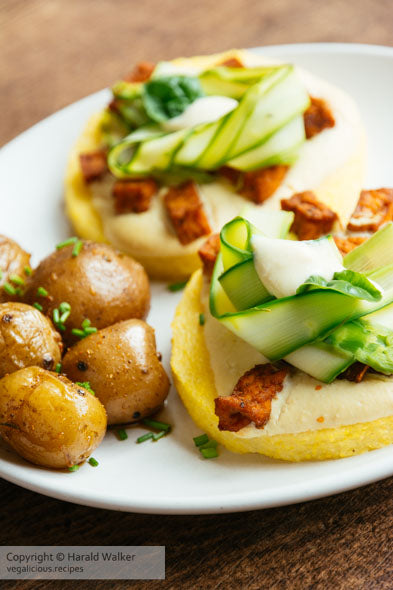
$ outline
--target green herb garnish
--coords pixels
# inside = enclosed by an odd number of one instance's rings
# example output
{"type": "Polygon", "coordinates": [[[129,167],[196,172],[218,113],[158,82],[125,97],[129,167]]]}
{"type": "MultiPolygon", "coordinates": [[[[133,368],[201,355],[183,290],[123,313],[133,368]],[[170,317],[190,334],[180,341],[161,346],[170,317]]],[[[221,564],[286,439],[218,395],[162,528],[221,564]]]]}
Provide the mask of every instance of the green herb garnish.
{"type": "Polygon", "coordinates": [[[88,462],[91,466],[96,467],[100,464],[99,463],[95,458],[91,457],[90,457],[88,461],[88,462]]]}
{"type": "Polygon", "coordinates": [[[203,449],[213,448],[217,448],[218,443],[214,440],[208,440],[207,442],[199,446],[199,450],[202,452],[203,449]]]}
{"type": "Polygon", "coordinates": [[[72,257],[77,257],[79,254],[83,246],[83,242],[79,240],[80,241],[75,242],[75,244],[72,251],[72,257]]]}
{"type": "Polygon", "coordinates": [[[165,436],[167,433],[167,431],[163,430],[155,434],[153,434],[153,441],[157,441],[161,438],[165,436]]]}
{"type": "Polygon", "coordinates": [[[3,289],[8,295],[12,295],[13,296],[17,294],[17,289],[9,283],[7,282],[6,281],[3,285],[3,289]]]}
{"type": "Polygon", "coordinates": [[[46,297],[48,296],[48,292],[44,287],[40,286],[39,286],[37,290],[37,296],[42,297],[46,297]]]}
{"type": "Polygon", "coordinates": [[[128,439],[128,435],[126,431],[124,429],[120,429],[118,430],[117,431],[117,435],[120,441],[122,441],[128,439]]]}
{"type": "Polygon", "coordinates": [[[200,446],[205,444],[209,442],[209,438],[208,438],[207,434],[203,434],[193,438],[193,440],[195,444],[196,447],[200,447],[200,446]]]}
{"type": "Polygon", "coordinates": [[[71,466],[67,469],[71,472],[77,471],[79,469],[79,465],[75,465],[77,464],[71,466]]]}
{"type": "Polygon", "coordinates": [[[147,418],[146,418],[142,420],[143,424],[151,428],[161,431],[169,432],[171,429],[171,425],[161,422],[157,421],[147,418]]]}
{"type": "Polygon", "coordinates": [[[71,308],[70,304],[66,302],[62,302],[59,306],[59,308],[55,308],[52,313],[53,321],[57,329],[63,332],[66,330],[65,323],[69,316],[71,312],[71,308]]]}
{"type": "Polygon", "coordinates": [[[352,297],[366,300],[372,302],[381,300],[382,296],[382,292],[378,285],[367,277],[366,274],[346,269],[333,274],[333,279],[329,281],[320,276],[312,275],[303,284],[298,287],[296,293],[299,294],[314,290],[326,289],[338,292],[352,297]]]}
{"type": "Polygon", "coordinates": [[[21,277],[19,275],[13,274],[11,276],[10,274],[9,280],[16,285],[23,286],[25,285],[25,280],[21,277]]]}
{"type": "Polygon", "coordinates": [[[74,328],[74,329],[71,330],[72,335],[74,335],[82,339],[83,338],[86,336],[85,332],[83,330],[74,328]]]}
{"type": "Polygon", "coordinates": [[[205,323],[205,315],[202,313],[200,313],[199,316],[199,323],[202,327],[205,323]]]}
{"type": "Polygon", "coordinates": [[[43,306],[37,302],[34,302],[33,304],[33,308],[34,307],[41,312],[43,311],[43,306]]]}
{"type": "Polygon", "coordinates": [[[218,453],[216,448],[204,448],[200,450],[202,454],[205,459],[209,459],[218,457],[218,453]]]}
{"type": "Polygon", "coordinates": [[[218,456],[217,448],[218,444],[215,440],[209,438],[207,434],[203,434],[193,438],[195,446],[196,446],[203,456],[205,458],[213,458],[218,456]]]}
{"type": "Polygon", "coordinates": [[[32,271],[31,267],[27,266],[24,267],[24,274],[25,272],[26,276],[30,276],[32,275],[32,271]]]}
{"type": "Polygon", "coordinates": [[[149,432],[139,437],[135,442],[139,444],[142,443],[150,439],[153,439],[153,435],[154,436],[152,432],[149,432]]]}
{"type": "Polygon", "coordinates": [[[182,281],[184,282],[180,282],[171,284],[170,283],[167,287],[169,291],[174,292],[182,290],[186,285],[187,283],[187,281],[182,281]]]}
{"type": "Polygon", "coordinates": [[[92,334],[97,332],[97,328],[92,326],[91,325],[91,321],[87,318],[85,318],[82,323],[81,328],[82,329],[75,328],[71,330],[72,334],[82,339],[92,334]]]}
{"type": "Polygon", "coordinates": [[[71,245],[78,241],[78,238],[76,237],[71,237],[61,242],[56,245],[56,249],[58,250],[71,245]]]}
{"type": "Polygon", "coordinates": [[[60,362],[56,364],[55,368],[55,372],[59,374],[60,374],[62,369],[62,365],[60,362]]]}
{"type": "Polygon", "coordinates": [[[204,96],[203,90],[198,77],[180,76],[171,76],[154,79],[144,84],[142,92],[142,101],[146,112],[150,119],[157,122],[161,122],[179,115],[193,102],[198,98],[204,96]]]}

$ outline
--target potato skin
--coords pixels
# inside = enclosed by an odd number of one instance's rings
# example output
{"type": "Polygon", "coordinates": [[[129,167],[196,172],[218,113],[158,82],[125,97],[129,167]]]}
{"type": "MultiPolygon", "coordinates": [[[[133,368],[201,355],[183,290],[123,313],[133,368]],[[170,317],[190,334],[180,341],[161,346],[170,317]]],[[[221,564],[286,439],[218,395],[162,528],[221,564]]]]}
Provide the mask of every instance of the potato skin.
{"type": "Polygon", "coordinates": [[[38,366],[50,370],[54,370],[57,363],[61,361],[62,343],[61,338],[47,317],[34,308],[25,304],[12,302],[0,303],[0,378],[7,374],[29,366],[38,366]]]}
{"type": "Polygon", "coordinates": [[[26,278],[25,267],[30,267],[30,254],[24,250],[13,240],[3,235],[0,235],[0,270],[2,271],[2,275],[0,279],[0,303],[12,300],[17,300],[18,296],[13,296],[6,293],[3,288],[4,283],[9,281],[9,277],[12,275],[17,275],[24,279],[26,278]]]}
{"type": "Polygon", "coordinates": [[[105,434],[107,422],[105,410],[99,400],[83,388],[74,384],[64,377],[37,367],[29,367],[10,374],[0,380],[0,433],[3,438],[16,452],[29,461],[38,465],[53,468],[65,468],[85,460],[102,440],[105,434]]]}
{"type": "Polygon", "coordinates": [[[71,334],[72,328],[80,328],[84,319],[89,318],[93,327],[100,329],[122,320],[133,318],[143,318],[147,315],[150,305],[150,291],[148,277],[142,266],[133,259],[117,251],[105,244],[97,244],[93,242],[84,242],[80,252],[76,257],[72,256],[73,245],[55,251],[41,262],[28,282],[25,299],[30,304],[37,300],[43,307],[43,312],[52,317],[53,309],[58,307],[61,302],[68,302],[71,306],[71,313],[66,323],[66,330],[63,335],[65,341],[68,345],[79,339],[71,334]],[[37,290],[40,286],[47,290],[48,297],[37,297],[37,290]]]}
{"type": "Polygon", "coordinates": [[[108,415],[108,424],[117,424],[137,421],[151,414],[161,406],[168,394],[170,383],[167,375],[157,356],[154,330],[143,321],[134,319],[115,324],[84,339],[68,350],[63,360],[63,371],[71,379],[77,381],[88,381],[98,397],[105,407],[108,415]]]}

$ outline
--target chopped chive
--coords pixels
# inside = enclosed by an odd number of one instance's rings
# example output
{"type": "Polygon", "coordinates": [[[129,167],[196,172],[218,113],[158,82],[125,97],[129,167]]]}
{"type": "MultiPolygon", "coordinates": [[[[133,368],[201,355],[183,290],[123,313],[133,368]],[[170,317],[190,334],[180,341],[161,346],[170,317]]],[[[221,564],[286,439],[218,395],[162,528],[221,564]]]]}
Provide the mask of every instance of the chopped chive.
{"type": "Polygon", "coordinates": [[[59,331],[64,332],[66,331],[66,327],[62,324],[60,323],[56,325],[56,327],[59,331]]]}
{"type": "Polygon", "coordinates": [[[15,295],[17,294],[17,290],[11,284],[7,282],[5,282],[3,286],[3,290],[9,295],[15,295]]]}
{"type": "Polygon", "coordinates": [[[55,372],[59,374],[60,374],[62,369],[62,365],[60,362],[56,364],[55,368],[55,372]]]}
{"type": "Polygon", "coordinates": [[[88,462],[91,466],[96,467],[99,465],[99,462],[95,459],[92,457],[90,457],[88,461],[88,462]]]}
{"type": "Polygon", "coordinates": [[[33,308],[34,307],[38,310],[42,312],[43,310],[43,309],[42,305],[37,302],[34,302],[33,304],[33,308]]]}
{"type": "Polygon", "coordinates": [[[91,321],[87,318],[83,320],[81,325],[82,327],[82,329],[84,329],[90,326],[91,325],[91,321]]]}
{"type": "Polygon", "coordinates": [[[162,430],[168,433],[171,429],[171,425],[161,422],[146,418],[142,420],[143,424],[149,427],[156,429],[160,431],[162,430]]]}
{"type": "Polygon", "coordinates": [[[89,335],[97,332],[97,328],[95,327],[88,327],[84,329],[84,333],[85,335],[89,335]]]}
{"type": "Polygon", "coordinates": [[[79,469],[79,465],[75,465],[77,464],[71,466],[67,469],[71,472],[77,471],[79,469]]]}
{"type": "Polygon", "coordinates": [[[120,440],[122,441],[128,439],[128,435],[126,431],[124,429],[121,429],[117,430],[117,435],[119,439],[120,440]]]}
{"type": "Polygon", "coordinates": [[[158,433],[153,435],[153,441],[157,441],[158,440],[167,434],[167,431],[163,430],[158,433]]]}
{"type": "Polygon", "coordinates": [[[32,271],[31,267],[27,266],[24,267],[24,272],[26,275],[27,276],[31,276],[32,272],[32,271]]]}
{"type": "Polygon", "coordinates": [[[69,311],[65,311],[60,317],[60,323],[64,324],[65,322],[68,318],[69,317],[71,312],[69,311]]]}
{"type": "Polygon", "coordinates": [[[74,328],[76,329],[72,329],[71,332],[72,334],[79,337],[80,338],[84,338],[85,336],[85,332],[82,330],[78,329],[74,328]]]}
{"type": "Polygon", "coordinates": [[[23,292],[21,288],[19,287],[18,286],[15,290],[16,295],[21,296],[23,295],[23,292]]]}
{"type": "Polygon", "coordinates": [[[195,444],[195,446],[199,447],[209,442],[209,438],[208,438],[207,434],[203,434],[193,438],[193,440],[195,444]]]}
{"type": "Polygon", "coordinates": [[[80,386],[84,388],[88,391],[93,395],[95,395],[95,393],[93,389],[91,387],[90,382],[86,381],[84,382],[76,382],[76,385],[80,386]]]}
{"type": "Polygon", "coordinates": [[[169,291],[174,292],[182,290],[186,285],[187,283],[187,281],[182,281],[184,282],[180,282],[171,284],[170,283],[167,287],[169,291]]]}
{"type": "Polygon", "coordinates": [[[76,241],[72,251],[72,257],[77,257],[79,254],[83,246],[83,242],[81,241],[76,241]]]}
{"type": "Polygon", "coordinates": [[[216,448],[207,448],[205,449],[201,449],[201,452],[203,456],[205,459],[209,459],[218,457],[218,453],[216,448]]]}
{"type": "Polygon", "coordinates": [[[47,297],[48,295],[48,291],[44,288],[41,285],[37,290],[37,296],[41,297],[47,297]]]}
{"type": "Polygon", "coordinates": [[[61,304],[60,302],[59,309],[60,313],[62,314],[68,311],[71,311],[71,305],[67,302],[62,302],[61,304]]]}
{"type": "Polygon", "coordinates": [[[9,280],[16,285],[22,286],[25,285],[25,282],[23,278],[18,275],[14,274],[12,274],[11,276],[10,274],[9,280]]]}
{"type": "Polygon", "coordinates": [[[216,448],[218,444],[217,441],[213,440],[209,440],[209,441],[203,444],[199,447],[199,450],[202,452],[203,449],[216,448]]]}
{"type": "Polygon", "coordinates": [[[54,310],[53,308],[53,320],[55,324],[59,324],[60,320],[60,316],[59,311],[56,307],[54,310]]]}
{"type": "Polygon", "coordinates": [[[56,249],[58,249],[58,250],[70,245],[75,244],[76,241],[77,243],[78,238],[76,237],[71,237],[61,242],[56,245],[56,249]]]}
{"type": "Polygon", "coordinates": [[[202,327],[205,323],[205,315],[202,313],[200,313],[199,316],[199,323],[202,327]]]}
{"type": "Polygon", "coordinates": [[[135,442],[139,444],[142,443],[150,439],[153,439],[153,433],[149,432],[139,437],[135,442]]]}

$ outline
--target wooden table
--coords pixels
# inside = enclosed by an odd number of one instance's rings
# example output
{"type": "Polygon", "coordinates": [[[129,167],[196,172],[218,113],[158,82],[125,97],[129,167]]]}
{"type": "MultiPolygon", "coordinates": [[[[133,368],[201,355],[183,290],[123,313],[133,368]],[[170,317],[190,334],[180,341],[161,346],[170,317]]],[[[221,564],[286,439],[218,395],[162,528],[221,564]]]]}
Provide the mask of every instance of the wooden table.
{"type": "MultiPolygon", "coordinates": [[[[295,506],[230,515],[184,517],[135,515],[86,508],[54,500],[23,490],[4,481],[0,481],[1,515],[0,540],[2,544],[27,545],[92,545],[96,544],[131,545],[146,544],[167,546],[167,582],[81,582],[81,587],[98,589],[139,588],[224,589],[228,588],[309,589],[391,589],[393,585],[392,547],[393,535],[393,478],[341,495],[295,506]]],[[[199,0],[194,3],[178,0],[112,0],[0,0],[0,88],[2,121],[0,129],[0,145],[32,124],[67,104],[107,85],[141,59],[171,58],[177,55],[211,52],[237,46],[313,41],[335,41],[391,44],[393,12],[391,0],[330,0],[324,3],[313,0],[214,0],[199,0]]],[[[26,582],[2,583],[2,588],[75,588],[75,582],[26,582]]]]}

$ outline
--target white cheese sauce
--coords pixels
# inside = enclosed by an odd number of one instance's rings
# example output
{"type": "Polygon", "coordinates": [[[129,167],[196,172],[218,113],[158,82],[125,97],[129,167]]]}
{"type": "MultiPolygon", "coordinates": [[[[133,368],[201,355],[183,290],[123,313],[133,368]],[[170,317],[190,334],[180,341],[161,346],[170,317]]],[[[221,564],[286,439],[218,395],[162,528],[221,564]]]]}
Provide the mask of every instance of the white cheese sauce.
{"type": "Polygon", "coordinates": [[[253,235],[251,242],[254,253],[254,262],[256,271],[262,282],[270,293],[278,298],[294,295],[298,287],[313,275],[318,275],[329,281],[333,278],[334,273],[343,270],[342,257],[334,243],[329,238],[311,241],[296,241],[270,238],[257,235],[253,235]]]}
{"type": "MultiPolygon", "coordinates": [[[[347,181],[348,186],[341,186],[341,191],[337,191],[335,185],[328,194],[324,194],[322,200],[344,217],[350,215],[356,204],[362,183],[364,134],[358,110],[352,99],[333,86],[307,73],[299,70],[311,95],[326,98],[337,122],[334,128],[328,129],[306,142],[297,161],[290,169],[279,188],[262,206],[267,210],[280,210],[280,199],[290,197],[293,193],[317,188],[337,173],[337,169],[341,166],[347,170],[347,161],[354,159],[354,169],[347,181]],[[341,198],[345,188],[345,199],[341,198]]],[[[181,245],[170,224],[160,194],[158,199],[154,199],[151,208],[145,213],[116,215],[111,194],[113,181],[110,177],[108,182],[94,182],[90,186],[93,197],[93,204],[102,219],[105,236],[115,247],[135,255],[152,256],[178,256],[197,251],[204,238],[185,246],[181,245]]],[[[213,232],[219,231],[221,226],[240,213],[249,202],[239,195],[229,183],[224,180],[219,180],[200,187],[209,222],[213,232]]],[[[187,69],[195,74],[199,69],[184,60],[177,65],[169,63],[167,72],[173,74],[175,70],[184,74],[187,69]]],[[[272,60],[267,60],[260,56],[244,53],[244,64],[251,66],[269,64],[272,60]]],[[[260,206],[250,204],[250,208],[259,210],[260,206]]]]}
{"type": "MultiPolygon", "coordinates": [[[[245,438],[264,435],[274,435],[304,432],[308,430],[317,430],[373,421],[393,414],[393,378],[380,375],[368,374],[360,384],[342,380],[336,380],[330,384],[324,384],[299,371],[294,371],[293,375],[286,377],[283,389],[272,402],[270,419],[263,429],[258,429],[252,424],[240,430],[237,435],[245,438]]],[[[240,377],[256,365],[266,363],[266,359],[258,352],[227,329],[209,313],[207,294],[208,290],[206,284],[202,300],[205,310],[205,323],[204,330],[205,342],[209,353],[211,366],[214,376],[217,395],[230,395],[240,377]]]]}

